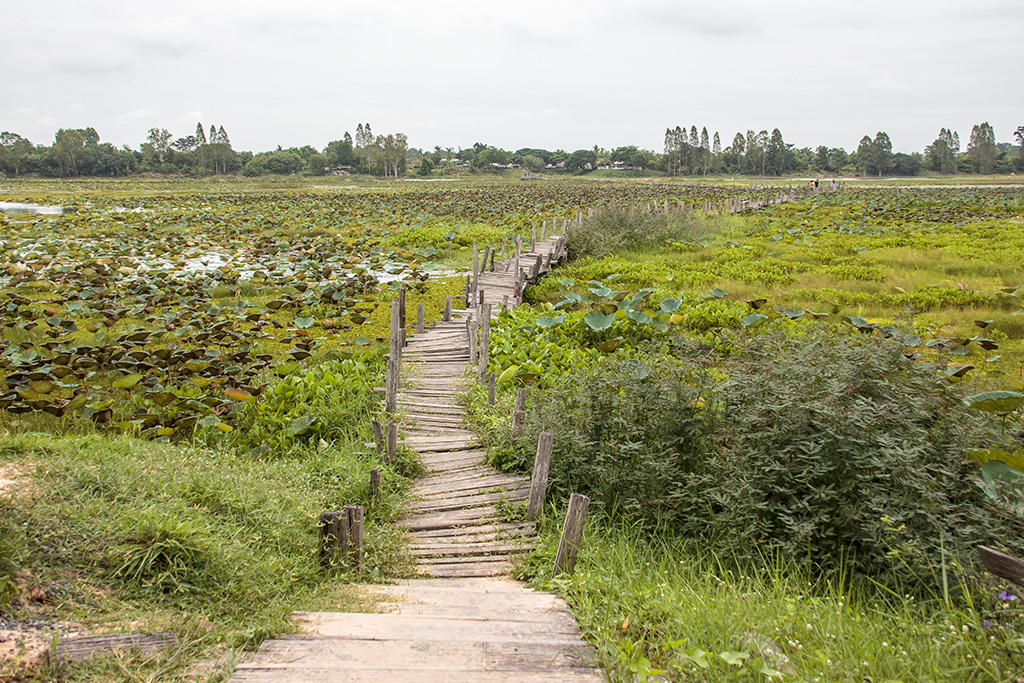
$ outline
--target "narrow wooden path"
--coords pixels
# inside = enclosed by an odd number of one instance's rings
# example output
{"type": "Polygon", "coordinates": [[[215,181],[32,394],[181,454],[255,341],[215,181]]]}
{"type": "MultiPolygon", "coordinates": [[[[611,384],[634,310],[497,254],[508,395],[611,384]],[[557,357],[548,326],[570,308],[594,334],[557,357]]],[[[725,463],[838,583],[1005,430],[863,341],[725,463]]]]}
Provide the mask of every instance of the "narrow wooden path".
{"type": "Polygon", "coordinates": [[[453,312],[452,319],[411,338],[402,354],[402,379],[397,396],[405,445],[418,452],[427,472],[415,485],[410,513],[399,523],[409,531],[409,550],[421,572],[435,578],[400,581],[397,586],[364,586],[376,596],[382,614],[296,613],[307,634],[269,639],[260,648],[254,662],[239,665],[231,679],[235,683],[362,682],[400,679],[406,683],[500,683],[603,681],[566,603],[553,594],[533,591],[500,575],[507,573],[515,556],[529,551],[534,533],[533,524],[504,518],[503,506],[528,499],[529,479],[499,472],[485,464],[486,452],[465,425],[465,411],[458,396],[465,391],[471,354],[468,331],[488,304],[494,315],[500,306],[516,307],[521,301],[523,288],[564,258],[564,235],[544,236],[530,248],[476,275],[467,290],[468,308],[453,312]]]}

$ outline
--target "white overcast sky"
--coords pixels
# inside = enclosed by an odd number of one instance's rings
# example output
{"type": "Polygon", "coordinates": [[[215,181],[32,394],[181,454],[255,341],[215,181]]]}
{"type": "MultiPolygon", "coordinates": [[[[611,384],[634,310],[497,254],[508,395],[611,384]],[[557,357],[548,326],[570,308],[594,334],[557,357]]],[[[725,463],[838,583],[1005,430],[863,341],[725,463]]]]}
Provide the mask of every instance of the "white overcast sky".
{"type": "Polygon", "coordinates": [[[376,133],[405,132],[414,147],[468,147],[477,141],[509,149],[532,147],[576,149],[634,144],[661,152],[665,127],[703,125],[728,145],[737,131],[780,128],[788,143],[855,148],[863,135],[886,130],[896,151],[921,151],[946,126],[958,131],[965,149],[972,124],[990,121],[1000,142],[1013,140],[1013,130],[1024,123],[1024,0],[587,0],[361,0],[244,0],[13,0],[3,9],[3,43],[0,47],[0,129],[16,132],[39,144],[51,144],[57,128],[94,126],[104,141],[138,147],[151,127],[168,128],[176,138],[194,131],[196,123],[223,125],[237,150],[259,151],[308,144],[320,148],[366,121],[376,133]]]}

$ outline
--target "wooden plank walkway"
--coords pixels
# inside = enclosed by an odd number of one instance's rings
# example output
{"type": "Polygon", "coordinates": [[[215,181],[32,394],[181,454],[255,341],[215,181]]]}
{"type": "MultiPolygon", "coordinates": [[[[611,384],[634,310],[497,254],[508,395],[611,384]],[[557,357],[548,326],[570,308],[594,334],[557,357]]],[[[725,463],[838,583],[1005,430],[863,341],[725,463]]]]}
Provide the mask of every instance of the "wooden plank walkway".
{"type": "Polygon", "coordinates": [[[466,311],[453,311],[452,319],[410,338],[402,353],[403,371],[398,396],[405,445],[417,451],[428,472],[415,485],[408,516],[398,522],[409,531],[409,551],[420,571],[433,578],[400,581],[397,586],[364,586],[364,590],[376,594],[382,614],[328,613],[295,613],[307,634],[275,638],[262,644],[253,662],[238,665],[230,681],[237,683],[292,683],[363,682],[400,679],[405,683],[496,683],[587,682],[603,680],[565,602],[552,594],[532,591],[500,575],[508,573],[513,557],[528,551],[534,536],[534,525],[502,518],[502,506],[528,499],[529,479],[499,472],[485,464],[486,452],[464,424],[465,412],[458,397],[466,389],[466,370],[471,360],[468,327],[477,323],[481,303],[490,304],[494,315],[500,306],[516,307],[521,302],[523,288],[565,257],[564,236],[542,237],[531,249],[496,264],[493,272],[479,272],[466,293],[469,305],[466,311]]]}
{"type": "Polygon", "coordinates": [[[394,586],[366,586],[366,590],[374,593],[384,614],[299,613],[295,615],[309,633],[272,639],[262,645],[256,662],[237,665],[232,683],[361,683],[400,680],[404,683],[585,683],[602,681],[566,602],[551,594],[533,591],[510,579],[478,578],[405,580],[394,586]]]}

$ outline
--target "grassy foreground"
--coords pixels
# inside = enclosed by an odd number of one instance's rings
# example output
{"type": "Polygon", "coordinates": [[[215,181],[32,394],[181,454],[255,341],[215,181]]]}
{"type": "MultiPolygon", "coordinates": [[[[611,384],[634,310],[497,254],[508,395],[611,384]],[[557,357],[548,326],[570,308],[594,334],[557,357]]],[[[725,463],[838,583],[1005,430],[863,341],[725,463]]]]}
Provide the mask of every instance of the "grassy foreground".
{"type": "Polygon", "coordinates": [[[0,562],[18,567],[14,577],[17,595],[3,610],[21,621],[48,621],[56,639],[62,629],[102,632],[175,631],[179,646],[151,657],[134,653],[92,657],[87,663],[55,665],[39,674],[44,681],[123,681],[226,680],[242,650],[257,646],[265,637],[294,630],[287,614],[303,609],[360,611],[361,599],[335,571],[318,566],[316,524],[320,511],[353,503],[367,506],[366,556],[363,574],[348,579],[374,580],[403,570],[395,565],[399,536],[388,522],[401,498],[403,477],[383,464],[384,496],[369,504],[369,461],[330,445],[273,461],[201,446],[170,446],[130,437],[77,436],[63,437],[29,433],[0,438],[0,461],[22,475],[0,500],[0,562]]]}
{"type": "Polygon", "coordinates": [[[984,589],[967,592],[946,603],[941,594],[926,602],[894,593],[884,597],[845,590],[839,583],[809,577],[780,561],[771,572],[747,575],[725,568],[712,552],[664,534],[651,534],[593,513],[585,531],[585,546],[574,574],[549,578],[558,539],[560,511],[550,508],[542,536],[543,545],[524,570],[540,586],[562,592],[572,604],[584,632],[613,681],[654,680],[661,674],[673,681],[761,681],[770,680],[824,682],[859,681],[1016,681],[1022,674],[1017,636],[1024,612],[1016,595],[984,589]]]}

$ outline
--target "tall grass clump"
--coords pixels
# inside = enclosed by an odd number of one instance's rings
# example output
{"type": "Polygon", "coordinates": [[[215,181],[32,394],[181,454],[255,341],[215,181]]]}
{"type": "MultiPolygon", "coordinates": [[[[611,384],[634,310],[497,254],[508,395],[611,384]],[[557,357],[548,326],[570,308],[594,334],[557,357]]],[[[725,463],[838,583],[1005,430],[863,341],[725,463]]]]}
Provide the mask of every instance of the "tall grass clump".
{"type": "Polygon", "coordinates": [[[695,212],[667,213],[646,208],[620,205],[612,205],[595,210],[594,214],[586,218],[581,226],[575,227],[570,231],[567,245],[572,258],[600,258],[616,253],[654,248],[664,248],[668,242],[695,242],[708,239],[721,230],[714,218],[695,212]]]}
{"type": "Polygon", "coordinates": [[[934,367],[906,359],[899,343],[824,328],[794,337],[766,333],[738,345],[727,357],[680,358],[657,355],[620,361],[612,359],[564,379],[556,388],[533,398],[524,449],[541,430],[556,434],[550,479],[557,493],[585,492],[607,513],[707,543],[720,557],[738,567],[760,566],[765,556],[789,558],[807,573],[877,583],[898,591],[928,592],[941,588],[944,561],[954,557],[967,565],[978,543],[1024,548],[1022,522],[992,502],[976,483],[976,466],[965,459],[965,451],[992,438],[984,423],[965,406],[956,390],[939,382],[934,367]]]}

